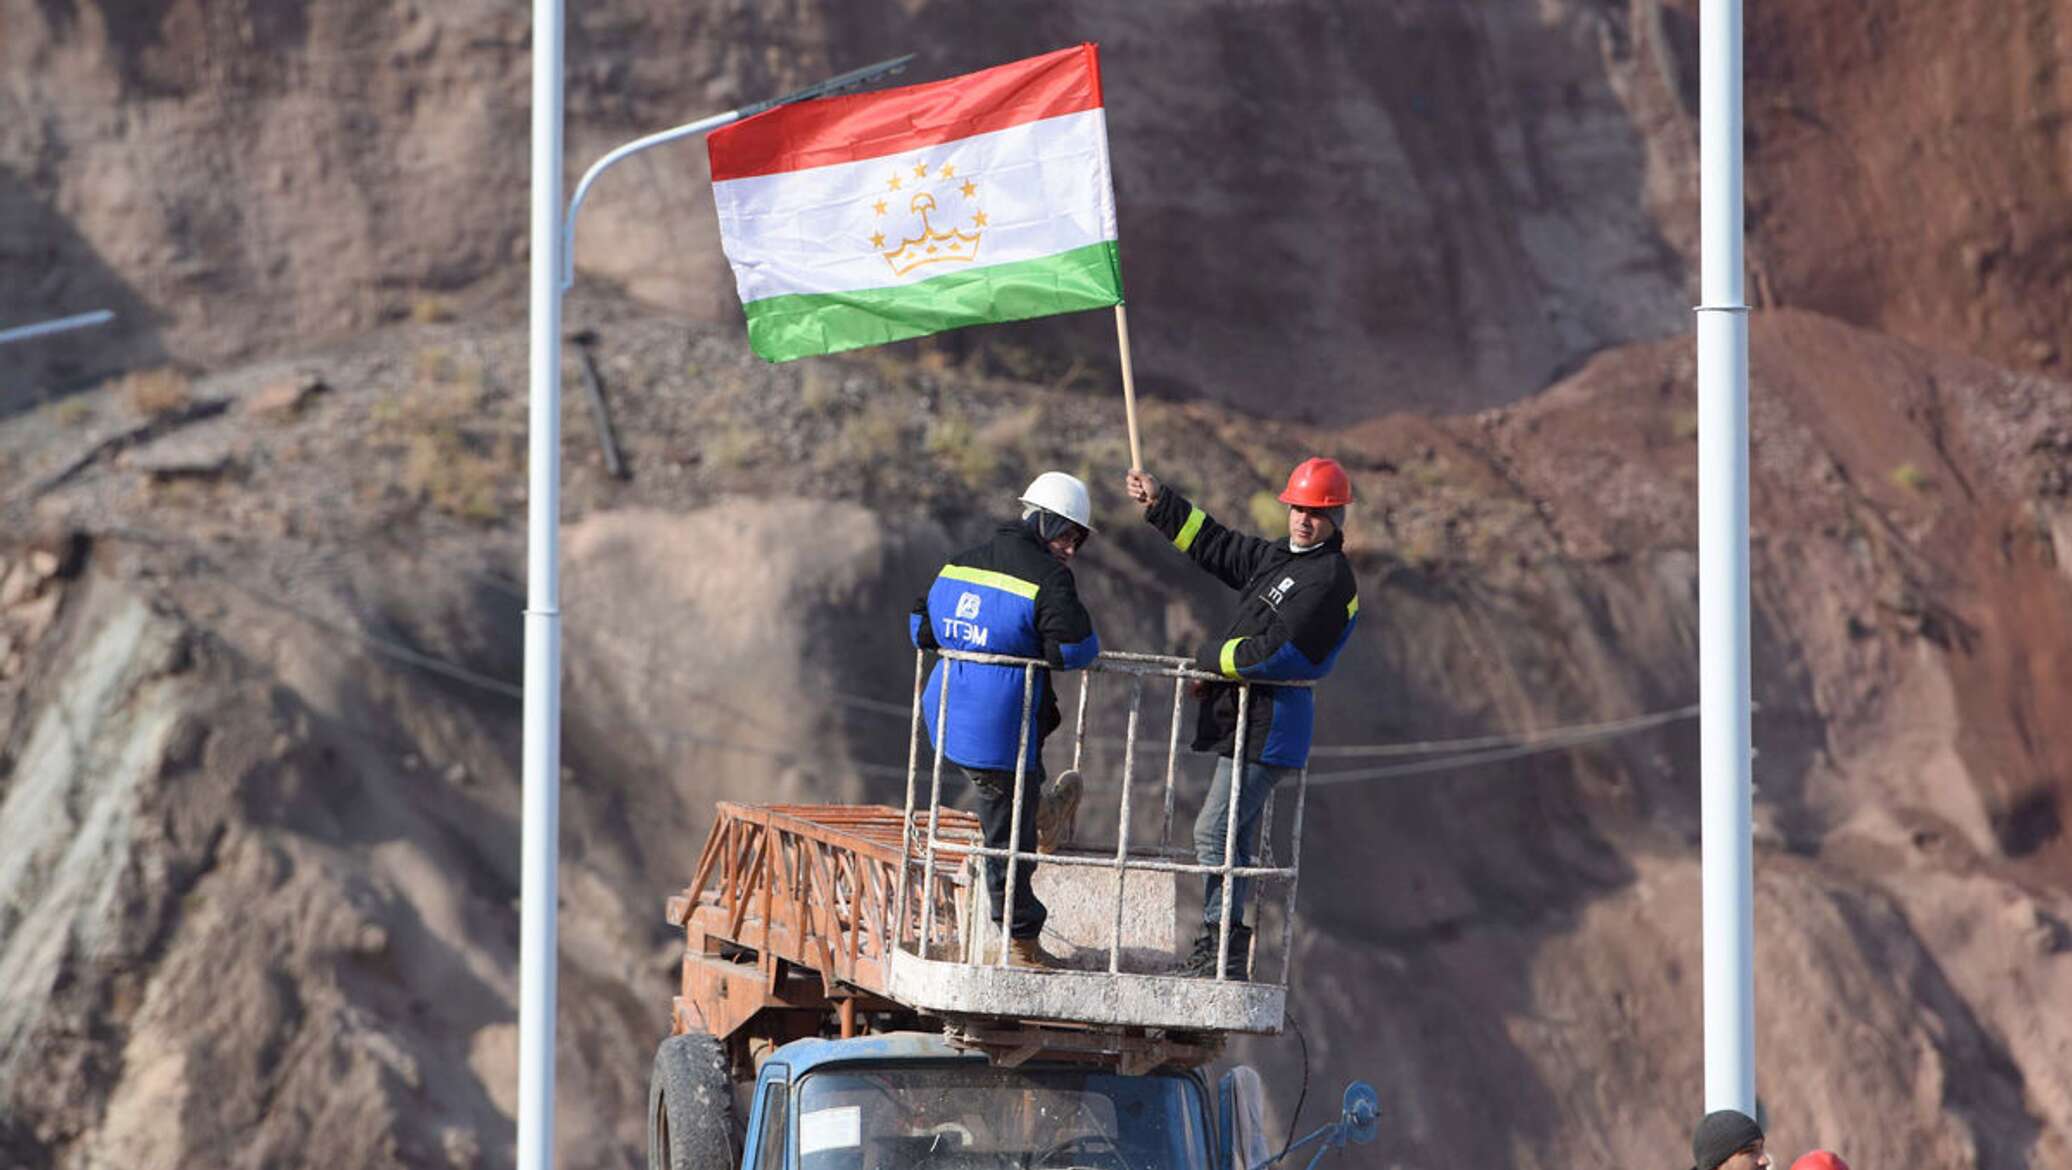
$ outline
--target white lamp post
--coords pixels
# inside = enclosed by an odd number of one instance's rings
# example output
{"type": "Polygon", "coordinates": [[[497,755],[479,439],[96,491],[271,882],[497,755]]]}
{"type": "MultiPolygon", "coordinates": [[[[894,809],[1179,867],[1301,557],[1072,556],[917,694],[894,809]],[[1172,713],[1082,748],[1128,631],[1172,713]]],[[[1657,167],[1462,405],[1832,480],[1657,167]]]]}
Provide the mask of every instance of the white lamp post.
{"type": "Polygon", "coordinates": [[[789,94],[638,139],[605,155],[584,175],[564,215],[562,197],[563,63],[564,17],[562,0],[534,0],[530,292],[529,473],[522,763],[523,788],[518,1137],[518,1170],[551,1170],[553,1146],[560,742],[560,608],[558,566],[560,349],[562,293],[574,279],[572,251],[575,216],[593,183],[611,165],[649,148],[713,129],[778,105],[830,94],[898,71],[912,55],[873,65],[789,94]]]}

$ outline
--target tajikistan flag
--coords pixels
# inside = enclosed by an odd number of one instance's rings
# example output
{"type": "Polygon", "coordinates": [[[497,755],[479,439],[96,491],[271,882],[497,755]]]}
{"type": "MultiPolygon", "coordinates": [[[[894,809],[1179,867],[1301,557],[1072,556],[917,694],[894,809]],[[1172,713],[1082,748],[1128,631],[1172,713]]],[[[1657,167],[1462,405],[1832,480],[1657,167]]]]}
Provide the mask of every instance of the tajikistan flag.
{"type": "Polygon", "coordinates": [[[1022,319],[1113,305],[1122,301],[1115,214],[1096,46],[1087,44],[940,82],[782,106],[711,133],[708,143],[722,241],[737,280],[755,353],[779,361],[875,345],[974,324],[1022,319]]]}

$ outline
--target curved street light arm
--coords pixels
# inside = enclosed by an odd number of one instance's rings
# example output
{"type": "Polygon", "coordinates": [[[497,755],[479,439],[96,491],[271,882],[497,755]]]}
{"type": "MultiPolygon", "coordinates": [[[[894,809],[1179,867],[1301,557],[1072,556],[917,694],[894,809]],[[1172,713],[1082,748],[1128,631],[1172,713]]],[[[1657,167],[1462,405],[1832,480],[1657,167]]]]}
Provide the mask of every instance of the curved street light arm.
{"type": "Polygon", "coordinates": [[[604,155],[586,171],[575,188],[563,226],[563,268],[560,285],[563,292],[573,286],[575,272],[574,239],[577,215],[590,189],[604,171],[624,159],[654,147],[712,130],[783,105],[832,95],[900,71],[914,58],[911,53],[840,75],[790,93],[639,138],[618,147],[604,155]]]}

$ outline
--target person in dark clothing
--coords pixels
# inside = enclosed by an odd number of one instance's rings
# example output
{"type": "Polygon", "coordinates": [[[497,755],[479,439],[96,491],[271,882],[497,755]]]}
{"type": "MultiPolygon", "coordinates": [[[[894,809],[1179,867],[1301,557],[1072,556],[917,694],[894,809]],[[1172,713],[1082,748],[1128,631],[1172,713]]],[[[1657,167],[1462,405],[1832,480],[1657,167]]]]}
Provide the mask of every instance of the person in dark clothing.
{"type": "MultiPolygon", "coordinates": [[[[1221,637],[1207,644],[1197,657],[1200,668],[1228,679],[1256,682],[1319,680],[1328,675],[1356,623],[1358,604],[1355,576],[1342,550],[1344,511],[1351,498],[1350,480],[1337,462],[1315,457],[1296,467],[1279,499],[1289,505],[1287,539],[1269,540],[1232,531],[1145,472],[1129,471],[1125,485],[1132,500],[1145,506],[1145,518],[1198,566],[1242,594],[1238,610],[1221,637]]],[[[1306,766],[1314,723],[1314,697],[1309,687],[1254,687],[1247,705],[1242,780],[1237,786],[1235,866],[1254,864],[1261,813],[1274,784],[1306,766]]],[[[1239,688],[1231,683],[1197,685],[1198,708],[1193,750],[1216,752],[1219,758],[1211,789],[1195,825],[1196,860],[1203,865],[1224,865],[1236,765],[1239,688]]],[[[1201,976],[1214,975],[1225,892],[1220,874],[1206,878],[1204,923],[1183,972],[1201,976]]],[[[1237,877],[1229,890],[1231,925],[1226,977],[1243,979],[1249,976],[1250,929],[1243,922],[1249,880],[1237,877]]]]}
{"type": "Polygon", "coordinates": [[[1724,1109],[1708,1113],[1695,1127],[1692,1142],[1693,1170],[1765,1170],[1774,1163],[1765,1150],[1765,1132],[1755,1120],[1736,1110],[1724,1109]]]}
{"type": "MultiPolygon", "coordinates": [[[[916,646],[1041,659],[1053,669],[1081,670],[1097,658],[1100,645],[1089,614],[1080,602],[1069,563],[1092,530],[1087,489],[1079,479],[1054,470],[1038,476],[1021,497],[1022,519],[999,528],[990,540],[951,558],[910,613],[910,636],[916,646]]],[[[1062,721],[1047,669],[1038,671],[1024,724],[1024,669],[1013,665],[939,659],[928,677],[921,703],[932,744],[963,771],[974,789],[987,846],[1006,850],[1010,838],[1019,841],[1008,961],[1020,967],[1057,966],[1038,941],[1048,914],[1031,887],[1037,848],[1037,798],[1045,779],[1041,750],[1043,741],[1062,721]],[[1017,769],[1022,779],[1018,837],[1014,830],[1017,769]],[[945,685],[949,696],[938,727],[938,710],[945,685]]],[[[1005,903],[1006,863],[989,857],[985,869],[996,924],[1005,903]]]]}

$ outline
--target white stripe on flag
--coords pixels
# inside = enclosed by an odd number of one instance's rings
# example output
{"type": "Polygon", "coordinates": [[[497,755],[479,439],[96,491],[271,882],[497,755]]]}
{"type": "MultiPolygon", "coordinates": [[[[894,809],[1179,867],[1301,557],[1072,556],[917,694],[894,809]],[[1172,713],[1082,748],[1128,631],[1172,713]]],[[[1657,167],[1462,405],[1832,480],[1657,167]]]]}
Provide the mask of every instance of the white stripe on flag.
{"type": "Polygon", "coordinates": [[[958,271],[1038,258],[1117,238],[1103,110],[1095,109],[1032,122],[931,147],[868,160],[715,183],[714,190],[723,242],[744,303],[786,294],[846,292],[903,285],[958,271]],[[980,236],[973,262],[924,264],[900,276],[871,242],[873,232],[883,232],[885,250],[924,233],[912,201],[924,192],[936,200],[928,222],[939,232],[952,227],[980,236]],[[951,179],[937,175],[944,163],[955,168],[951,179]],[[925,180],[914,175],[916,164],[930,168],[925,180]],[[975,184],[972,196],[962,194],[965,182],[975,184]],[[983,229],[974,226],[977,213],[986,216],[983,229]]]}

